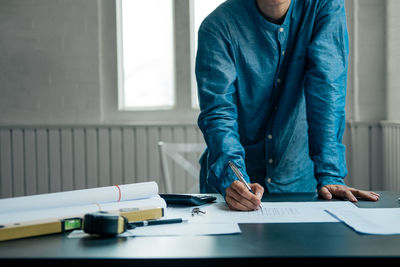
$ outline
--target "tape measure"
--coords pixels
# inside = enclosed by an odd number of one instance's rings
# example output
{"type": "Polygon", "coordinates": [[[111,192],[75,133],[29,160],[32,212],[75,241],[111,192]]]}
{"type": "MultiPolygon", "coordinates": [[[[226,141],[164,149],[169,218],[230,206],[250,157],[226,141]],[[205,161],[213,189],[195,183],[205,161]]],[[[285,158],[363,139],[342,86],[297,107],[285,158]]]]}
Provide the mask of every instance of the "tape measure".
{"type": "Polygon", "coordinates": [[[129,222],[127,218],[123,216],[116,214],[109,213],[104,211],[99,212],[91,213],[85,215],[83,221],[83,226],[82,228],[85,233],[107,237],[108,236],[115,236],[119,234],[123,233],[128,229],[133,229],[137,227],[143,226],[158,225],[180,223],[186,222],[188,221],[181,218],[174,218],[162,220],[158,220],[154,219],[139,221],[129,222]]]}
{"type": "Polygon", "coordinates": [[[115,236],[119,234],[123,233],[128,229],[133,229],[137,226],[129,224],[127,219],[123,216],[102,211],[99,212],[91,213],[84,215],[83,226],[83,230],[85,233],[107,237],[108,236],[115,236]]]}

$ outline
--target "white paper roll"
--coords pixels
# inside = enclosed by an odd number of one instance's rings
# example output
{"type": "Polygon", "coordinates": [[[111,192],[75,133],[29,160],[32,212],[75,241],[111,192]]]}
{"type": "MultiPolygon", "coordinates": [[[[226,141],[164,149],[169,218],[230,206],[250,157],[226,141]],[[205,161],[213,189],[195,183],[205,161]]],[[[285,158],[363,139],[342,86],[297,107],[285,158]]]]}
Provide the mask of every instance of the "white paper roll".
{"type": "Polygon", "coordinates": [[[77,190],[61,192],[19,197],[12,198],[0,199],[0,214],[7,212],[27,211],[41,209],[59,208],[63,207],[80,206],[92,204],[96,204],[129,200],[142,199],[153,197],[158,195],[158,186],[156,182],[145,182],[139,183],[103,187],[88,189],[77,190]]]}
{"type": "Polygon", "coordinates": [[[102,211],[109,211],[107,212],[117,211],[124,208],[136,208],[157,207],[166,208],[166,203],[164,199],[158,196],[154,196],[149,198],[143,199],[97,204],[91,204],[87,205],[63,207],[42,209],[30,210],[5,213],[0,213],[0,225],[7,225],[17,223],[22,223],[41,220],[55,220],[76,217],[83,217],[87,213],[102,211]]]}

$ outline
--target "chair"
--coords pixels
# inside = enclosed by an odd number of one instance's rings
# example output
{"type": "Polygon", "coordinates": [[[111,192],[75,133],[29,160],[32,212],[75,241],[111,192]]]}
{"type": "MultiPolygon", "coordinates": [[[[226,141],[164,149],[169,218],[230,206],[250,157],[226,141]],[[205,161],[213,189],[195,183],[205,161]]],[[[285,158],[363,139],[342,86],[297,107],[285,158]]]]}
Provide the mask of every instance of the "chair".
{"type": "MultiPolygon", "coordinates": [[[[158,146],[160,154],[160,159],[163,176],[164,181],[166,189],[166,193],[173,193],[172,186],[172,181],[168,165],[168,158],[172,159],[174,162],[188,173],[190,177],[198,181],[199,179],[200,170],[198,166],[194,164],[184,157],[184,153],[200,153],[204,151],[207,146],[203,143],[170,143],[159,141],[158,146]]],[[[195,193],[199,191],[198,184],[199,183],[195,183],[190,189],[187,193],[195,193]]]]}

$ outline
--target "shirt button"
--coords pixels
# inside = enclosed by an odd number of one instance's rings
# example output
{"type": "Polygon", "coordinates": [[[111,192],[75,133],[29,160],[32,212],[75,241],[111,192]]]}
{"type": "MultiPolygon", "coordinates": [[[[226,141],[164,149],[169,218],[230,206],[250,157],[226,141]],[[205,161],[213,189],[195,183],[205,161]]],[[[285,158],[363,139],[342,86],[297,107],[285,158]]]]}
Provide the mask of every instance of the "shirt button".
{"type": "Polygon", "coordinates": [[[272,158],[268,160],[269,164],[272,164],[273,163],[273,159],[272,158]]]}
{"type": "Polygon", "coordinates": [[[281,79],[279,77],[277,80],[277,83],[281,83],[281,79]]]}
{"type": "Polygon", "coordinates": [[[282,51],[282,57],[285,53],[285,50],[282,51]]]}
{"type": "Polygon", "coordinates": [[[266,179],[267,183],[271,183],[272,179],[270,178],[268,178],[266,179]]]}
{"type": "Polygon", "coordinates": [[[273,138],[271,134],[270,134],[266,137],[270,140],[273,138]]]}
{"type": "Polygon", "coordinates": [[[280,30],[279,31],[282,33],[284,30],[284,28],[282,27],[278,29],[280,30]]]}

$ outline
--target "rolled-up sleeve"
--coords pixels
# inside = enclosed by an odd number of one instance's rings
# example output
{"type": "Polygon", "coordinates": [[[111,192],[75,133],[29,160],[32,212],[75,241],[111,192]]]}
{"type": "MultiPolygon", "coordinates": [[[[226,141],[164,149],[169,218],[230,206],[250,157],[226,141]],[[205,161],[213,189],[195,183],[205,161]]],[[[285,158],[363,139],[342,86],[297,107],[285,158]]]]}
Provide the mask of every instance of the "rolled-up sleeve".
{"type": "Polygon", "coordinates": [[[231,54],[229,41],[226,36],[223,36],[205,28],[201,27],[198,34],[198,47],[196,59],[196,76],[198,88],[198,93],[201,112],[198,119],[198,124],[203,134],[208,148],[207,168],[207,183],[212,187],[225,196],[225,191],[235,179],[234,173],[228,166],[229,161],[234,162],[244,175],[248,182],[249,180],[245,170],[244,153],[244,149],[240,142],[238,131],[236,101],[234,84],[237,78],[236,68],[231,54]]]}
{"type": "Polygon", "coordinates": [[[342,138],[345,126],[345,107],[346,87],[348,63],[348,37],[344,4],[343,0],[327,1],[321,2],[313,31],[313,35],[307,53],[307,64],[306,75],[304,84],[306,101],[307,118],[309,129],[309,142],[310,156],[314,163],[314,170],[318,185],[318,189],[328,184],[344,184],[343,179],[347,174],[345,155],[345,147],[342,143],[342,138]]]}

